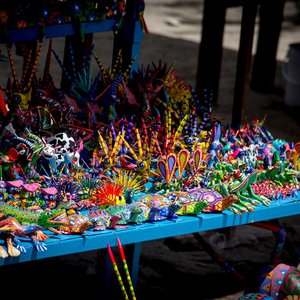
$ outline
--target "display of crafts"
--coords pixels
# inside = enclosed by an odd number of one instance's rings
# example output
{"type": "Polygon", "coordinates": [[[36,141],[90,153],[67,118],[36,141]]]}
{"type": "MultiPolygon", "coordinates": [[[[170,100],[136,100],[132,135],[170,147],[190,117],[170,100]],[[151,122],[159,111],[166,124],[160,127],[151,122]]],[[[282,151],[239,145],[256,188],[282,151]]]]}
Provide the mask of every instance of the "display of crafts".
{"type": "MultiPolygon", "coordinates": [[[[91,22],[105,20],[114,17],[120,18],[126,14],[126,0],[117,0],[113,1],[109,0],[103,0],[99,1],[93,0],[54,0],[30,1],[12,0],[12,1],[1,3],[0,16],[0,25],[9,25],[18,28],[26,28],[34,26],[53,25],[69,23],[80,21],[81,22],[91,22]]],[[[141,0],[140,3],[144,2],[141,0]]]]}
{"type": "MultiPolygon", "coordinates": [[[[83,23],[92,23],[110,20],[114,21],[113,30],[117,34],[123,23],[124,18],[126,14],[127,5],[126,0],[74,0],[55,0],[29,1],[13,0],[1,3],[0,12],[0,36],[2,41],[10,42],[8,31],[10,29],[14,29],[37,28],[38,40],[42,41],[45,37],[46,26],[57,25],[71,25],[69,30],[73,30],[84,40],[84,34],[83,23]]],[[[148,34],[148,29],[144,19],[144,11],[145,7],[144,0],[139,0],[134,3],[135,7],[133,8],[136,12],[144,31],[148,34]]],[[[56,29],[60,32],[64,32],[65,28],[56,29]]]]}
{"type": "Polygon", "coordinates": [[[50,230],[55,234],[82,234],[87,231],[111,230],[145,222],[158,222],[168,219],[173,220],[190,215],[196,216],[228,210],[236,214],[253,211],[260,205],[268,206],[271,202],[289,197],[297,199],[298,181],[300,166],[300,143],[291,143],[281,139],[275,139],[264,125],[264,120],[251,120],[235,130],[223,125],[212,113],[211,92],[204,89],[199,96],[176,72],[175,66],[159,63],[141,67],[130,75],[130,65],[124,71],[119,59],[112,68],[105,69],[93,49],[86,57],[81,68],[76,67],[70,47],[71,69],[64,65],[50,42],[43,75],[39,78],[36,69],[42,49],[40,45],[36,53],[26,53],[23,72],[19,79],[14,63],[12,49],[8,46],[7,56],[13,74],[0,94],[1,134],[0,229],[1,237],[6,244],[8,252],[2,247],[0,257],[16,256],[25,251],[20,240],[27,239],[32,242],[37,251],[43,251],[47,248],[43,242],[48,237],[42,230],[50,230]],[[56,86],[49,71],[50,59],[56,59],[68,81],[68,87],[64,89],[56,86]],[[96,61],[98,68],[94,77],[91,63],[92,58],[96,61]]]}

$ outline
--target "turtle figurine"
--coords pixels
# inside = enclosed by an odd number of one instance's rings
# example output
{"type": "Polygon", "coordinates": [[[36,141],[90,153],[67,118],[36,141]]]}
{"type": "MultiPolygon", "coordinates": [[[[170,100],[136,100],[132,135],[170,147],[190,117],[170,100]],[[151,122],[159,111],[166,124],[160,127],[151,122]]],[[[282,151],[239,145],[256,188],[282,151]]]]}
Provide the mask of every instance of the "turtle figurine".
{"type": "Polygon", "coordinates": [[[140,202],[145,204],[149,207],[151,208],[153,203],[151,202],[156,201],[157,201],[160,203],[168,205],[172,204],[172,201],[167,198],[166,196],[155,193],[149,193],[151,194],[146,194],[140,197],[137,202],[140,202]]]}
{"type": "Polygon", "coordinates": [[[92,222],[89,218],[88,216],[78,213],[67,216],[69,221],[68,224],[59,226],[58,231],[62,234],[84,234],[86,230],[87,230],[92,226],[92,222]]]}
{"type": "Polygon", "coordinates": [[[215,190],[211,189],[205,189],[197,187],[190,190],[189,191],[190,196],[195,199],[199,201],[204,201],[208,203],[208,204],[202,211],[202,212],[207,213],[212,213],[221,212],[229,207],[229,206],[238,201],[238,198],[235,194],[231,195],[231,194],[226,197],[223,197],[223,195],[215,190]]]}
{"type": "Polygon", "coordinates": [[[88,216],[90,219],[92,223],[93,232],[94,231],[102,231],[106,230],[109,226],[111,221],[111,216],[106,210],[94,208],[89,211],[88,216]]]}
{"type": "Polygon", "coordinates": [[[208,206],[208,202],[206,201],[200,201],[194,197],[193,198],[189,192],[179,191],[173,191],[166,194],[166,197],[174,203],[180,206],[179,210],[175,213],[178,215],[196,215],[202,212],[202,210],[208,206]]]}
{"type": "Polygon", "coordinates": [[[130,210],[131,211],[131,215],[129,221],[127,222],[132,223],[140,224],[148,220],[149,215],[150,211],[150,207],[145,204],[142,202],[133,202],[127,206],[130,210]]]}
{"type": "Polygon", "coordinates": [[[148,221],[152,222],[155,221],[160,221],[168,219],[173,219],[178,217],[176,213],[180,207],[178,204],[174,203],[165,196],[164,195],[156,194],[149,194],[141,197],[138,201],[139,202],[146,204],[150,209],[148,220],[148,221]]]}
{"type": "Polygon", "coordinates": [[[178,218],[178,217],[176,214],[176,212],[180,209],[180,205],[171,203],[173,204],[168,205],[162,204],[157,204],[159,205],[153,204],[153,205],[150,210],[149,215],[148,221],[152,222],[165,220],[167,219],[172,220],[178,218]]]}

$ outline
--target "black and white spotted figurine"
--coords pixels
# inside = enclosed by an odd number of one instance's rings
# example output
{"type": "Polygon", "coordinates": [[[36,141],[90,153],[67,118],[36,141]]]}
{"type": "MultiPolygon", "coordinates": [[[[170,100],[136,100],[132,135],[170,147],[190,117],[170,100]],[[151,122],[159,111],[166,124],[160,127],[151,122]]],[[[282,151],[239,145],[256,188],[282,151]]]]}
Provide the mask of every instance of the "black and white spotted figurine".
{"type": "Polygon", "coordinates": [[[55,169],[62,164],[70,164],[75,167],[80,167],[79,158],[80,160],[79,148],[73,137],[65,132],[61,132],[51,136],[44,139],[44,147],[41,153],[44,158],[50,161],[50,164],[53,169],[55,169]]]}

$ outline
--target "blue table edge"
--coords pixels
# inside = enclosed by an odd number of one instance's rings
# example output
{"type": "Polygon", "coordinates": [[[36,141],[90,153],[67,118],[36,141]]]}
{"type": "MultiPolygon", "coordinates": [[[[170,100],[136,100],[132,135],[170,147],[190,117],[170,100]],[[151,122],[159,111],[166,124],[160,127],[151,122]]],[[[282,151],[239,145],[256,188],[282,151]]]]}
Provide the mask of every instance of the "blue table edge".
{"type": "Polygon", "coordinates": [[[44,231],[49,237],[45,242],[47,250],[43,252],[37,252],[30,242],[24,243],[27,252],[21,254],[17,257],[0,258],[0,265],[6,265],[43,259],[53,257],[73,254],[77,254],[83,252],[105,249],[108,243],[113,247],[117,245],[117,237],[120,239],[123,245],[140,243],[169,237],[195,233],[223,228],[244,225],[264,221],[292,216],[299,214],[300,210],[300,199],[290,198],[282,200],[273,200],[269,206],[260,205],[256,207],[254,212],[245,212],[240,215],[227,210],[220,213],[203,213],[193,216],[178,216],[177,219],[152,222],[147,222],[139,224],[128,224],[127,228],[117,229],[109,229],[102,231],[87,230],[83,235],[70,234],[56,235],[49,231],[44,231]]]}

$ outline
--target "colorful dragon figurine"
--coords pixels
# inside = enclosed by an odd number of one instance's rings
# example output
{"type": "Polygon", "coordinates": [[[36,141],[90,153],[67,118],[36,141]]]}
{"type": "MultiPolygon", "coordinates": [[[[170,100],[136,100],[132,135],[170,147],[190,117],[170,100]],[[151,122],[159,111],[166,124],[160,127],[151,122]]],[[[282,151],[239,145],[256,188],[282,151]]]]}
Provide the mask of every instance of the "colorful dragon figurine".
{"type": "Polygon", "coordinates": [[[44,229],[50,229],[53,227],[55,227],[68,224],[68,220],[65,215],[66,214],[65,210],[57,209],[50,210],[46,210],[41,212],[27,211],[11,205],[7,204],[3,202],[0,202],[0,211],[3,215],[15,217],[20,223],[35,223],[40,226],[44,229]]]}

